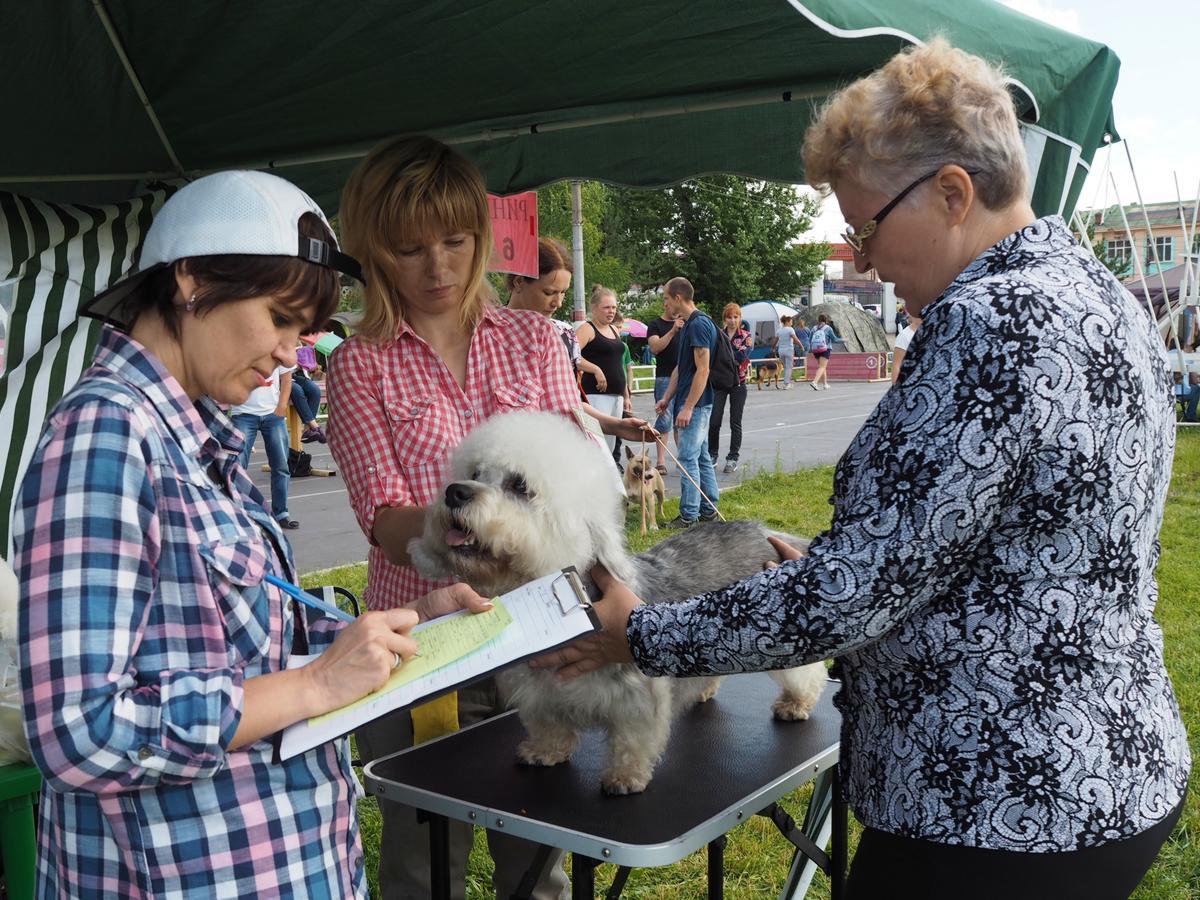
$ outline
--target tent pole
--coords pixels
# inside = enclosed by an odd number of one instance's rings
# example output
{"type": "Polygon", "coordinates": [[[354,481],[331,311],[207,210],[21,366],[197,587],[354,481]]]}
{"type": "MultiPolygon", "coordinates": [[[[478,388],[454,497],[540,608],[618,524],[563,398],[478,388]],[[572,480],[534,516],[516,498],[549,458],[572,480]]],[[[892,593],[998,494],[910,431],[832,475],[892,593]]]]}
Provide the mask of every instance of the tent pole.
{"type": "Polygon", "coordinates": [[[1161,337],[1161,327],[1158,322],[1158,318],[1154,311],[1153,303],[1130,226],[1119,194],[1114,175],[1110,171],[1109,176],[1111,180],[1117,208],[1120,212],[1124,227],[1131,246],[1131,258],[1136,276],[1139,280],[1143,291],[1143,298],[1151,319],[1159,330],[1161,337]]]}
{"type": "MultiPolygon", "coordinates": [[[[456,145],[551,133],[625,122],[642,121],[701,112],[745,108],[820,98],[837,88],[835,82],[803,88],[778,89],[752,93],[730,99],[698,100],[677,105],[593,116],[561,121],[540,122],[535,119],[543,113],[530,114],[531,122],[517,126],[488,129],[464,135],[444,135],[433,129],[429,134],[447,144],[456,145]]],[[[46,176],[0,175],[0,183],[12,184],[109,180],[152,180],[179,176],[194,177],[209,174],[209,170],[186,171],[179,162],[114,32],[109,29],[109,35],[144,106],[164,146],[178,170],[170,173],[77,174],[46,176]]],[[[264,160],[243,160],[229,165],[234,168],[270,171],[274,169],[342,161],[361,158],[388,136],[384,135],[310,154],[264,160]]],[[[103,20],[111,25],[99,4],[102,0],[92,0],[103,20]]]]}
{"type": "MultiPolygon", "coordinates": [[[[798,89],[780,89],[750,94],[730,99],[693,101],[673,106],[600,115],[560,121],[542,122],[534,121],[518,126],[488,129],[465,135],[442,135],[435,130],[429,133],[446,144],[456,145],[551,133],[625,122],[643,121],[702,112],[745,108],[820,98],[837,88],[836,84],[830,83],[798,89]]],[[[315,154],[270,160],[260,163],[247,162],[242,164],[242,168],[267,169],[340,161],[362,157],[384,137],[365,144],[356,144],[315,154]]]]}
{"type": "Polygon", "coordinates": [[[1188,226],[1188,222],[1183,208],[1177,173],[1173,170],[1173,178],[1176,190],[1177,208],[1180,219],[1180,224],[1183,234],[1183,249],[1181,253],[1184,267],[1184,273],[1179,287],[1178,303],[1181,308],[1184,304],[1189,290],[1192,273],[1192,263],[1190,254],[1192,238],[1192,230],[1188,226]]]}
{"type": "Polygon", "coordinates": [[[1200,210],[1200,187],[1193,203],[1192,217],[1190,227],[1187,223],[1187,218],[1182,203],[1177,173],[1173,172],[1177,195],[1177,200],[1181,223],[1184,233],[1185,250],[1183,254],[1185,266],[1185,273],[1179,296],[1179,305],[1185,305],[1190,300],[1192,289],[1197,279],[1196,265],[1193,259],[1193,248],[1195,243],[1197,211],[1200,210]]]}
{"type": "Polygon", "coordinates": [[[174,150],[132,65],[102,0],[91,0],[94,9],[110,41],[162,144],[171,161],[180,175],[185,171],[174,150]]]}
{"type": "MultiPolygon", "coordinates": [[[[1200,272],[1195,267],[1193,271],[1194,277],[1191,284],[1188,299],[1191,305],[1200,305],[1200,272]]],[[[1200,210],[1200,182],[1198,182],[1195,195],[1196,199],[1194,202],[1191,229],[1192,235],[1190,239],[1194,244],[1196,240],[1197,214],[1200,210]]],[[[1200,254],[1198,254],[1197,264],[1200,268],[1200,254]]],[[[1188,252],[1193,252],[1191,243],[1188,252]]]]}
{"type": "Polygon", "coordinates": [[[1140,184],[1133,165],[1128,139],[1123,142],[1130,168],[1138,200],[1147,229],[1147,238],[1149,246],[1152,252],[1163,293],[1163,299],[1167,315],[1170,336],[1174,339],[1177,351],[1181,350],[1176,323],[1176,315],[1172,310],[1168,291],[1162,269],[1162,262],[1158,252],[1148,214],[1140,189],[1140,184]]]}
{"type": "Polygon", "coordinates": [[[584,297],[585,276],[582,225],[581,181],[576,179],[570,182],[572,213],[572,239],[574,296],[573,319],[576,323],[586,320],[584,297]]]}

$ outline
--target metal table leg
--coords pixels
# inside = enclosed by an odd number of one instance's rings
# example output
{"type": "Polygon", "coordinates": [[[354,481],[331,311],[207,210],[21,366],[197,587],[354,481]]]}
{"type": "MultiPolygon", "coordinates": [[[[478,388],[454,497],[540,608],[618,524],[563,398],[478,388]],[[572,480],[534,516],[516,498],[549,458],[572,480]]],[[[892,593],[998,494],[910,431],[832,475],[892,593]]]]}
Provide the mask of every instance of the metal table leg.
{"type": "Polygon", "coordinates": [[[832,871],[830,876],[831,884],[831,900],[839,900],[843,896],[846,876],[848,848],[848,808],[843,794],[839,763],[833,770],[833,829],[831,841],[831,853],[832,871]]]}
{"type": "Polygon", "coordinates": [[[435,900],[450,900],[450,868],[449,845],[449,829],[447,817],[427,812],[430,832],[431,897],[435,900]]]}
{"type": "Polygon", "coordinates": [[[600,863],[596,860],[574,852],[572,856],[572,900],[594,900],[595,870],[600,863]]]}
{"type": "Polygon", "coordinates": [[[726,835],[722,835],[707,844],[707,860],[708,894],[709,900],[722,900],[723,896],[724,874],[724,850],[727,843],[726,835]]]}

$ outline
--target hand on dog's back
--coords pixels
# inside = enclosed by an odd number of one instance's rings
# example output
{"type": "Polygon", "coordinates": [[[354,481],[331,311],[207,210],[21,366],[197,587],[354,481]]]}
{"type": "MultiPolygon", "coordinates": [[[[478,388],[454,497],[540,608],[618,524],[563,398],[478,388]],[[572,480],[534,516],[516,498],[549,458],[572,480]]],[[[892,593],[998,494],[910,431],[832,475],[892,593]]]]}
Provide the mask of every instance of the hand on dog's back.
{"type": "MultiPolygon", "coordinates": [[[[663,541],[633,559],[637,577],[632,587],[648,603],[679,602],[701,593],[716,590],[758,574],[769,563],[777,563],[782,556],[761,522],[744,520],[698,524],[663,541]]],[[[808,541],[790,536],[776,535],[792,554],[801,555],[808,541]]]]}

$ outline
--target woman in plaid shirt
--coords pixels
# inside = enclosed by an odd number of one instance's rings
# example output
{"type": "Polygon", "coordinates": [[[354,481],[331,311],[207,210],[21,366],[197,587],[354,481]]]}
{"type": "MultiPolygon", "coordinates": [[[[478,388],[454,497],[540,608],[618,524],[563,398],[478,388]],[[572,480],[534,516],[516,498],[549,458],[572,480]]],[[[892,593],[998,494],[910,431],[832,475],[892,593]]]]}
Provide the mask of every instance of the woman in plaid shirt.
{"type": "Polygon", "coordinates": [[[139,271],[94,299],[86,313],[119,326],[105,328],[92,367],[52,411],[21,488],[14,520],[16,570],[24,589],[19,630],[25,725],[34,759],[44,776],[39,828],[38,896],[47,897],[367,896],[355,807],[357,790],[344,739],[274,764],[272,736],[291,723],[335,709],[382,685],[395,665],[416,649],[408,631],[420,618],[462,606],[480,610],[486,605],[464,586],[426,598],[418,608],[368,614],[340,631],[330,619],[313,620],[264,580],[268,572],[295,581],[291,548],[238,459],[243,440],[219,405],[241,403],[277,365],[294,366],[298,334],[336,308],[339,271],[353,272],[358,265],[340,254],[320,211],[305,194],[281,179],[258,172],[225,172],[194,181],[167,201],[148,231],[139,271]],[[290,655],[325,650],[305,668],[287,670],[290,655]]]}
{"type": "MultiPolygon", "coordinates": [[[[574,417],[581,402],[565,346],[549,320],[537,312],[497,307],[485,273],[492,243],[488,201],[482,177],[474,165],[451,148],[429,138],[409,136],[375,149],[350,177],[343,192],[340,220],[347,249],[363,261],[366,282],[364,315],[357,334],[336,350],[327,379],[330,412],[328,438],[361,528],[370,541],[367,601],[371,609],[391,609],[444,584],[423,579],[409,562],[407,542],[423,532],[425,511],[445,482],[451,452],[474,426],[493,415],[524,409],[557,411],[574,417]]],[[[357,732],[358,748],[366,758],[378,758],[503,709],[492,681],[466,688],[454,698],[380,719],[357,732]]],[[[428,831],[407,807],[381,799],[384,822],[379,880],[385,897],[429,896],[428,831]]],[[[490,831],[497,896],[511,896],[537,850],[533,844],[490,831]]],[[[454,889],[461,897],[472,828],[451,823],[451,851],[456,873],[454,889]]],[[[567,886],[558,855],[534,891],[537,898],[561,897],[567,886]]]]}

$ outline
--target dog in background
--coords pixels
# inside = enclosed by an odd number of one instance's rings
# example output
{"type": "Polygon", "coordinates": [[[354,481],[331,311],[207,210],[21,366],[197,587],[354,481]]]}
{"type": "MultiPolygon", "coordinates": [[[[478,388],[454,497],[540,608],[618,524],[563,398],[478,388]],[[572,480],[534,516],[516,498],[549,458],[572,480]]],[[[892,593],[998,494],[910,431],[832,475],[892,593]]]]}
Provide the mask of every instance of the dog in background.
{"type": "MultiPolygon", "coordinates": [[[[700,523],[636,556],[629,555],[624,542],[625,502],[614,486],[608,462],[567,417],[543,412],[515,412],[494,417],[473,430],[455,452],[442,497],[428,508],[424,532],[407,545],[417,570],[429,578],[457,577],[485,595],[502,594],[539,577],[573,565],[595,598],[589,572],[598,562],[648,603],[677,602],[754,575],[778,558],[761,523],[747,521],[700,523]]],[[[632,665],[609,665],[563,683],[550,671],[518,664],[498,674],[497,680],[509,703],[516,707],[528,734],[517,750],[521,763],[549,766],[567,762],[577,747],[582,730],[597,727],[607,732],[609,759],[600,784],[611,795],[644,791],[666,746],[675,715],[713,696],[719,678],[648,678],[632,665]]],[[[828,678],[820,662],[770,673],[781,689],[772,708],[777,719],[807,719],[828,678]]],[[[802,551],[808,541],[779,534],[802,551]]]]}
{"type": "Polygon", "coordinates": [[[781,361],[776,359],[769,359],[757,364],[756,378],[755,378],[757,389],[761,390],[764,384],[773,384],[776,389],[782,389],[781,382],[783,370],[783,365],[781,361]]]}
{"type": "Polygon", "coordinates": [[[643,501],[646,508],[647,526],[649,530],[659,531],[658,514],[665,500],[665,485],[662,477],[652,462],[648,453],[634,454],[627,444],[624,448],[627,462],[624,478],[627,505],[640,511],[643,501]]]}

